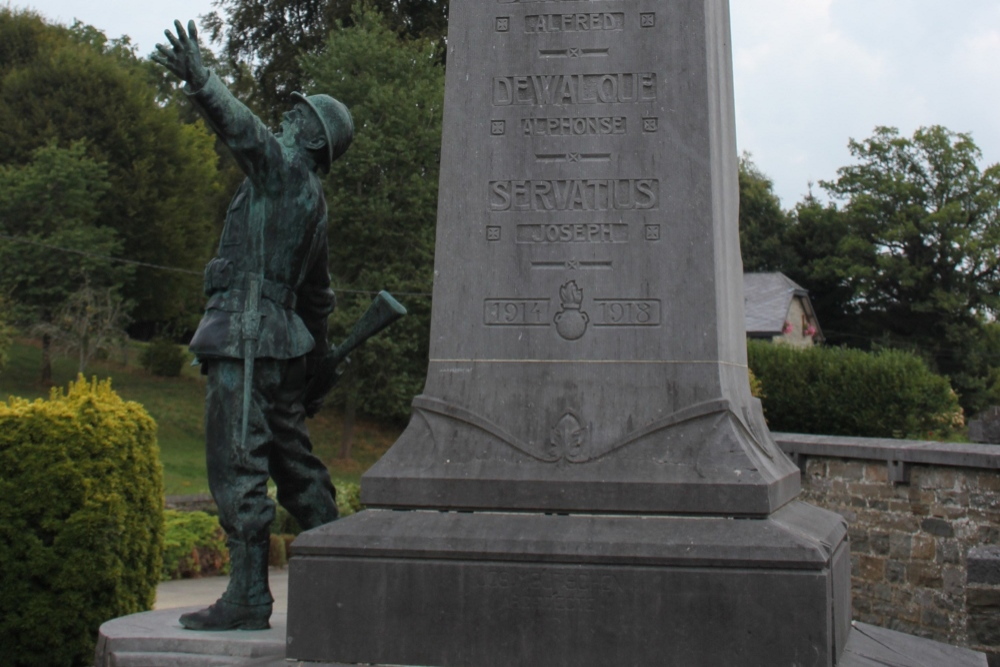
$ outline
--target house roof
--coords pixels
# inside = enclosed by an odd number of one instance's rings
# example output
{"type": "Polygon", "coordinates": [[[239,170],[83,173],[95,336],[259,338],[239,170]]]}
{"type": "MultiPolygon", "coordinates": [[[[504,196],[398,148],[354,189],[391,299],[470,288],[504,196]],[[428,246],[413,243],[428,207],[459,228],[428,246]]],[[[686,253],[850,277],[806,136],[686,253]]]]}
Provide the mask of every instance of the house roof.
{"type": "Polygon", "coordinates": [[[783,274],[776,273],[743,273],[746,333],[750,335],[781,335],[793,298],[801,297],[806,305],[807,312],[816,319],[806,290],[783,274]]]}

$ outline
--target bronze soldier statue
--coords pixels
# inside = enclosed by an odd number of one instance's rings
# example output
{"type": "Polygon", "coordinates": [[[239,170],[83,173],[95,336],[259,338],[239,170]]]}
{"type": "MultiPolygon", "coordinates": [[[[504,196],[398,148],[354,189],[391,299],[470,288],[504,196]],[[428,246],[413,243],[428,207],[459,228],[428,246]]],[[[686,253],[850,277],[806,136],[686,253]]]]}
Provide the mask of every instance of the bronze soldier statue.
{"type": "Polygon", "coordinates": [[[158,45],[154,59],[186,82],[185,91],[247,175],[230,204],[217,255],[205,270],[206,312],[189,346],[207,375],[206,444],[209,483],[227,539],[231,557],[231,577],[227,590],[213,606],[180,617],[181,625],[192,630],[261,629],[269,627],[272,603],[267,574],[270,525],[276,508],[267,494],[268,476],[276,480],[278,500],[306,530],[338,518],[334,490],[327,468],[313,454],[305,422],[307,410],[314,411],[317,397],[306,389],[322,367],[330,368],[326,321],[335,304],[328,269],[327,210],[320,178],[353,141],[353,122],[346,106],[329,96],[293,94],[294,105],[284,116],[280,131],[273,133],[203,65],[194,21],[186,29],[176,21],[176,35],[165,30],[169,45],[158,45]]]}

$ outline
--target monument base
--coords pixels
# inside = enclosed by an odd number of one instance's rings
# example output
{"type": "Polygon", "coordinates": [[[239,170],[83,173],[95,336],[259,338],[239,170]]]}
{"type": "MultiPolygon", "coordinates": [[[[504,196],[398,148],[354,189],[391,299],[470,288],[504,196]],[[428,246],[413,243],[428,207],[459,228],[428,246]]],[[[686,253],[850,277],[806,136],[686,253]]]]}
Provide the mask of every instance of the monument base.
{"type": "Polygon", "coordinates": [[[95,667],[233,667],[261,661],[265,664],[276,659],[283,659],[286,630],[286,613],[272,614],[270,630],[246,631],[206,632],[186,630],[179,623],[180,614],[201,608],[191,607],[159,610],[129,615],[106,622],[100,628],[95,658],[95,667]]]}
{"type": "MultiPolygon", "coordinates": [[[[255,632],[200,633],[181,630],[175,619],[184,609],[169,609],[136,614],[112,620],[102,625],[95,665],[101,667],[202,667],[208,665],[226,665],[234,667],[352,667],[342,663],[289,661],[284,658],[284,614],[274,614],[270,631],[255,632]]],[[[838,667],[925,667],[929,665],[944,667],[988,667],[985,654],[860,623],[853,623],[838,667]]]]}
{"type": "Polygon", "coordinates": [[[843,651],[850,628],[850,564],[846,528],[841,516],[795,501],[764,519],[646,516],[607,516],[369,510],[301,535],[295,543],[289,578],[290,601],[286,658],[306,661],[458,667],[654,665],[688,667],[731,664],[833,666],[843,651]]]}

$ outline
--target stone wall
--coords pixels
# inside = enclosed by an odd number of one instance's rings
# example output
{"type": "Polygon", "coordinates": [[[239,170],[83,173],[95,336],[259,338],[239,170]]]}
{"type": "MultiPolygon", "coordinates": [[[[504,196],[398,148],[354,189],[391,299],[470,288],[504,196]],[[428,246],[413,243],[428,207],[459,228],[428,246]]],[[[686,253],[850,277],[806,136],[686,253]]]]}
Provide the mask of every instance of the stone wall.
{"type": "Polygon", "coordinates": [[[781,446],[803,469],[803,499],[842,514],[850,524],[854,616],[855,620],[992,653],[991,661],[1000,655],[1000,552],[992,551],[1000,542],[1000,446],[851,438],[787,434],[773,434],[781,446]],[[996,571],[980,564],[993,553],[996,571]]]}

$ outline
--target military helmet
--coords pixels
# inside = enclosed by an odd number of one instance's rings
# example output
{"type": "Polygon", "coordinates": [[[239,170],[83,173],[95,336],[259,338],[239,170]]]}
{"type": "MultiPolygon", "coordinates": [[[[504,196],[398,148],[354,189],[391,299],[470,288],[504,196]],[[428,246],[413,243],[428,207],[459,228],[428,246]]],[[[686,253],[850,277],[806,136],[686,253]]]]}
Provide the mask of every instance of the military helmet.
{"type": "Polygon", "coordinates": [[[329,95],[321,94],[306,96],[299,92],[292,92],[292,98],[304,103],[312,109],[320,121],[326,136],[328,162],[325,166],[329,168],[330,164],[345,152],[353,140],[354,128],[353,120],[346,106],[329,95]]]}

